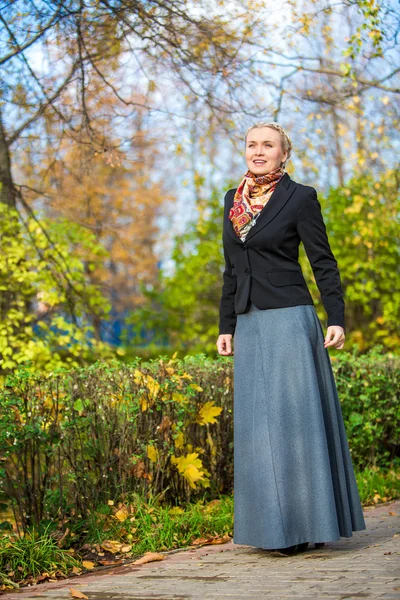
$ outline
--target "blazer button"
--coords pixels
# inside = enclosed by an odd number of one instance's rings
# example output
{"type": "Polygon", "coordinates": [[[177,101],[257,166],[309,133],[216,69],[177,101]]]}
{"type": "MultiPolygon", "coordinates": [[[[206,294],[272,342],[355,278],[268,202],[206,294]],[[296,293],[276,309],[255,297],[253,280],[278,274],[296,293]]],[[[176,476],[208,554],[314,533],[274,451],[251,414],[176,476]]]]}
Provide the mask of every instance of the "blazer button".
{"type": "Polygon", "coordinates": [[[245,271],[246,274],[250,274],[250,268],[246,268],[245,271]]]}
{"type": "Polygon", "coordinates": [[[245,245],[242,246],[242,247],[245,252],[247,250],[247,246],[245,245]]]}

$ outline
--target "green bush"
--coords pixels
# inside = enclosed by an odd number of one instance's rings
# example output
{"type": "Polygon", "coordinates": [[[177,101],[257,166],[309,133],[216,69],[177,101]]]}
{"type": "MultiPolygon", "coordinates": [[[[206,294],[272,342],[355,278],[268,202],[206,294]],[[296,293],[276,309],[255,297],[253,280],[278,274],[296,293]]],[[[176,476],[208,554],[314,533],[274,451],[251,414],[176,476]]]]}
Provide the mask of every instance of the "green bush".
{"type": "Polygon", "coordinates": [[[384,353],[382,345],[376,347],[364,355],[337,353],[332,361],[343,415],[353,459],[358,469],[363,469],[372,466],[384,467],[395,466],[400,466],[400,405],[399,401],[400,385],[400,357],[384,353]]]}
{"type": "MultiPolygon", "coordinates": [[[[137,359],[126,365],[116,360],[108,364],[100,362],[85,368],[39,376],[23,366],[5,380],[0,391],[0,441],[2,494],[13,507],[17,521],[24,531],[46,519],[70,520],[87,519],[95,507],[113,501],[124,502],[128,494],[135,493],[145,496],[162,494],[166,501],[179,504],[206,495],[210,500],[233,490],[233,384],[232,359],[223,356],[215,360],[199,355],[180,359],[163,357],[145,362],[137,359]]],[[[381,347],[363,355],[334,352],[331,356],[355,468],[377,467],[385,469],[399,465],[400,408],[397,400],[400,357],[381,354],[381,347]]]]}

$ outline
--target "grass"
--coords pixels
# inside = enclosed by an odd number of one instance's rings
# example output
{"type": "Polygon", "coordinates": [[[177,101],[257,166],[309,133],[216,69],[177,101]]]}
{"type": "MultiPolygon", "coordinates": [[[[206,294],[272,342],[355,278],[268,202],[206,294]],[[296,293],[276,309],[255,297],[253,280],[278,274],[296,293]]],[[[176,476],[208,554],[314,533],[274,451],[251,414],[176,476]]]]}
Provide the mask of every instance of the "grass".
{"type": "Polygon", "coordinates": [[[177,507],[162,505],[159,497],[144,499],[137,495],[129,497],[123,505],[115,507],[103,507],[89,518],[84,535],[84,543],[95,544],[101,544],[105,539],[121,540],[132,545],[132,553],[138,555],[148,551],[163,551],[190,545],[196,538],[231,536],[233,531],[233,496],[224,496],[210,502],[202,501],[195,503],[190,503],[177,507]]]}
{"type": "Polygon", "coordinates": [[[400,470],[389,469],[385,470],[372,467],[356,473],[357,483],[362,505],[366,505],[375,504],[379,502],[385,502],[400,497],[400,470]]]}
{"type": "Polygon", "coordinates": [[[33,533],[21,537],[6,535],[0,537],[0,579],[7,587],[7,583],[11,584],[11,587],[18,587],[12,584],[26,579],[30,577],[36,579],[46,573],[50,576],[66,576],[75,566],[79,566],[80,562],[64,550],[60,549],[57,545],[56,540],[47,533],[40,535],[33,533]]]}

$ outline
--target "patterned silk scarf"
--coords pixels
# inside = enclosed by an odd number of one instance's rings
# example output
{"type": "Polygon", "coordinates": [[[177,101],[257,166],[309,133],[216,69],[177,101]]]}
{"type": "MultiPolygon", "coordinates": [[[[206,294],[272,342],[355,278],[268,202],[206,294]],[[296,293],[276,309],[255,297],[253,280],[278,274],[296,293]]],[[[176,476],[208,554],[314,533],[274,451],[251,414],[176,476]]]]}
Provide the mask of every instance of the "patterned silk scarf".
{"type": "Polygon", "coordinates": [[[248,170],[236,191],[232,207],[229,213],[229,218],[237,235],[244,241],[249,231],[256,221],[257,216],[269,200],[276,186],[285,173],[283,168],[279,167],[265,175],[258,176],[248,170]]]}

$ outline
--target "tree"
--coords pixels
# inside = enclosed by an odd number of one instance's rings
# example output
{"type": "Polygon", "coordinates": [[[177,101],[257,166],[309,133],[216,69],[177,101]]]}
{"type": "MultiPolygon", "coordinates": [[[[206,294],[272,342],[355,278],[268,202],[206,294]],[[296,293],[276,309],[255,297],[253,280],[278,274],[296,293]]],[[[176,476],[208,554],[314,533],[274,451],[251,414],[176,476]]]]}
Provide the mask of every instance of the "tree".
{"type": "Polygon", "coordinates": [[[97,245],[92,234],[81,227],[62,221],[42,222],[49,237],[32,213],[22,225],[17,210],[0,203],[0,299],[7,292],[7,303],[0,302],[0,374],[5,375],[23,362],[30,361],[36,370],[51,371],[64,365],[74,367],[91,360],[95,356],[106,358],[112,356],[110,349],[99,340],[93,339],[92,330],[86,320],[86,314],[92,310],[99,314],[106,315],[110,307],[96,287],[90,284],[86,276],[84,263],[79,259],[79,250],[85,255],[89,270],[95,269],[97,264],[104,259],[105,250],[97,245]],[[61,271],[68,272],[69,287],[64,287],[61,271]]]}
{"type": "MultiPolygon", "coordinates": [[[[88,302],[83,289],[76,286],[65,260],[59,260],[57,249],[59,238],[51,239],[53,229],[32,210],[32,193],[42,200],[46,197],[46,190],[31,188],[28,195],[25,182],[15,183],[13,168],[16,154],[20,156],[23,150],[32,162],[32,172],[38,168],[37,154],[46,138],[61,143],[67,138],[86,148],[88,157],[116,150],[114,127],[118,120],[137,113],[146,106],[146,99],[138,101],[134,81],[127,85],[126,76],[121,78],[122,61],[128,57],[137,62],[139,71],[144,69],[140,56],[157,67],[154,72],[161,67],[192,90],[196,84],[199,94],[208,91],[208,72],[213,72],[215,78],[235,56],[237,44],[244,38],[228,26],[229,19],[213,14],[212,19],[185,0],[170,2],[154,0],[144,3],[127,0],[98,1],[64,0],[56,4],[43,0],[33,5],[22,0],[17,0],[1,7],[0,64],[3,70],[0,113],[0,203],[18,211],[20,221],[11,214],[5,239],[22,236],[20,226],[34,219],[48,243],[49,249],[43,256],[33,244],[39,261],[48,261],[50,269],[57,280],[61,299],[64,293],[70,300],[62,306],[75,318],[76,307],[85,307],[92,319],[98,319],[103,313],[98,302],[88,302]],[[112,103],[105,102],[108,97],[116,98],[121,108],[119,115],[112,103]],[[95,108],[100,105],[105,112],[100,120],[95,108]],[[91,98],[100,96],[105,100],[101,103],[91,103],[91,98]]],[[[21,303],[21,311],[30,311],[30,303],[23,301],[24,291],[22,286],[4,287],[1,291],[2,316],[5,323],[14,305],[21,303]]],[[[27,312],[19,322],[30,321],[27,312]]],[[[148,85],[149,92],[155,87],[150,79],[148,85]]]]}
{"type": "Polygon", "coordinates": [[[350,343],[356,343],[362,350],[370,348],[375,344],[383,344],[387,349],[395,351],[399,347],[400,291],[398,283],[400,279],[400,252],[398,218],[400,207],[399,195],[400,183],[398,171],[388,170],[376,178],[371,173],[350,179],[345,186],[331,189],[324,200],[327,222],[332,248],[340,266],[346,301],[346,321],[348,326],[350,343]]]}

